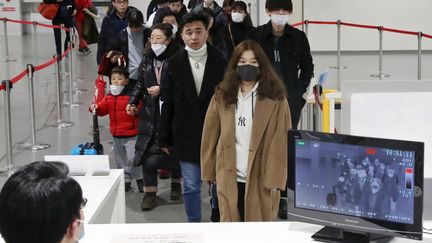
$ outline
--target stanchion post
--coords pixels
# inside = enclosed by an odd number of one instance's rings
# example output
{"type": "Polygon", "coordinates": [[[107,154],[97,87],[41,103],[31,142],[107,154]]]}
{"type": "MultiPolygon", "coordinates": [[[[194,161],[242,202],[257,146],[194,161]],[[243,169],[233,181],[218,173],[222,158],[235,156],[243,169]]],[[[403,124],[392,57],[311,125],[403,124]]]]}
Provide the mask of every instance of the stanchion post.
{"type": "MultiPolygon", "coordinates": [[[[346,66],[342,66],[341,63],[341,20],[337,20],[336,24],[337,28],[337,64],[336,66],[332,66],[329,68],[336,69],[345,69],[348,67],[346,66]]],[[[338,80],[338,83],[340,83],[340,80],[338,80]]]]}
{"type": "Polygon", "coordinates": [[[2,83],[4,87],[4,93],[5,115],[5,121],[6,135],[6,139],[7,151],[6,149],[7,157],[7,163],[6,168],[2,169],[1,173],[5,173],[9,174],[13,173],[12,168],[13,170],[12,151],[12,137],[11,116],[11,110],[10,95],[12,87],[12,83],[8,80],[4,80],[2,83]]]}
{"type": "Polygon", "coordinates": [[[384,74],[383,71],[383,26],[379,26],[378,28],[379,34],[379,72],[380,73],[371,75],[371,77],[377,77],[380,79],[384,78],[385,77],[390,77],[390,74],[384,74]]]}
{"type": "Polygon", "coordinates": [[[321,107],[319,103],[322,90],[322,86],[320,85],[316,85],[312,88],[314,88],[314,94],[317,98],[318,96],[318,100],[315,100],[314,111],[314,131],[318,131],[318,132],[322,131],[322,114],[321,107]]]}
{"type": "Polygon", "coordinates": [[[69,33],[69,38],[70,40],[68,45],[70,49],[68,57],[69,61],[69,102],[68,104],[71,108],[76,109],[74,108],[79,108],[79,104],[74,103],[73,96],[73,80],[74,76],[73,57],[73,38],[72,32],[73,28],[70,28],[69,33]]]}
{"type": "Polygon", "coordinates": [[[305,20],[304,23],[305,29],[305,33],[308,38],[309,36],[309,20],[305,20]]]}
{"type": "Polygon", "coordinates": [[[62,118],[62,101],[61,97],[62,91],[62,86],[60,70],[60,57],[56,53],[54,56],[56,59],[56,63],[55,67],[56,71],[57,93],[57,112],[58,118],[57,123],[52,126],[59,128],[65,128],[70,127],[74,124],[71,122],[63,121],[62,118]]]}
{"type": "Polygon", "coordinates": [[[422,78],[422,39],[423,35],[422,32],[418,32],[417,37],[418,35],[418,80],[421,80],[422,78]]]}
{"type": "Polygon", "coordinates": [[[18,60],[10,58],[9,53],[8,35],[7,24],[7,18],[3,18],[4,32],[4,41],[5,45],[4,46],[5,50],[6,58],[1,61],[6,62],[14,62],[18,60]]]}
{"type": "Polygon", "coordinates": [[[31,144],[27,143],[18,144],[17,149],[21,150],[30,151],[36,151],[43,150],[51,147],[50,146],[49,144],[43,144],[45,143],[37,144],[36,141],[36,128],[35,115],[34,94],[34,66],[31,64],[27,64],[27,70],[29,97],[30,117],[31,139],[31,144]]]}

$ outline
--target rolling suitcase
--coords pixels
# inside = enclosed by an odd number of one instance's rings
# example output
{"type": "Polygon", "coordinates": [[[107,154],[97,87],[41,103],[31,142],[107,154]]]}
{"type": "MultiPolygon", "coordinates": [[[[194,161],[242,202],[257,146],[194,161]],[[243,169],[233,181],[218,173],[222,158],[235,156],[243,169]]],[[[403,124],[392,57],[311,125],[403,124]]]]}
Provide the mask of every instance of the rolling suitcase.
{"type": "Polygon", "coordinates": [[[103,153],[103,147],[101,143],[100,142],[100,135],[99,130],[98,119],[96,109],[94,109],[92,113],[93,121],[93,127],[92,132],[93,138],[93,142],[91,142],[81,143],[75,146],[71,151],[71,155],[102,155],[103,153]]]}

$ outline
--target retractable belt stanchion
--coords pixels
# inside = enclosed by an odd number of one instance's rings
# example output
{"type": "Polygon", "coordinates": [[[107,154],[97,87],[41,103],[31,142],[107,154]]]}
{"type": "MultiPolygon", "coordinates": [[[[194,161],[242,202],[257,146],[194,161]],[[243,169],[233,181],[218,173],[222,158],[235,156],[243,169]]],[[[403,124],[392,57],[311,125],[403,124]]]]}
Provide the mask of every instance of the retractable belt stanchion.
{"type": "MultiPolygon", "coordinates": [[[[336,24],[337,28],[337,64],[336,66],[332,66],[329,68],[336,69],[345,69],[348,67],[346,66],[341,65],[341,20],[337,20],[336,24]]],[[[338,84],[340,88],[340,80],[338,80],[338,84]]]]}
{"type": "Polygon", "coordinates": [[[421,80],[422,78],[422,40],[423,34],[422,32],[418,32],[417,37],[418,35],[418,80],[421,80]]]}
{"type": "Polygon", "coordinates": [[[54,57],[56,58],[56,62],[55,66],[56,72],[57,92],[57,110],[58,118],[57,123],[52,126],[62,129],[60,128],[65,128],[73,126],[73,124],[72,122],[64,121],[62,119],[62,101],[61,97],[62,91],[62,84],[60,70],[60,57],[55,54],[54,57]]]}
{"type": "Polygon", "coordinates": [[[309,20],[305,20],[304,22],[305,32],[306,36],[309,37],[309,20]]]}
{"type": "Polygon", "coordinates": [[[389,77],[392,75],[388,74],[384,74],[383,71],[383,26],[379,26],[378,28],[379,34],[379,72],[380,73],[371,75],[371,77],[377,77],[380,79],[384,78],[385,77],[389,77]]]}
{"type": "Polygon", "coordinates": [[[74,92],[73,87],[74,70],[73,63],[73,46],[72,27],[69,31],[69,38],[70,40],[68,45],[69,47],[69,53],[68,57],[69,63],[69,102],[67,103],[66,104],[75,109],[80,107],[80,105],[76,103],[74,103],[73,96],[74,92]]]}
{"type": "Polygon", "coordinates": [[[27,71],[29,96],[30,116],[31,139],[31,144],[25,143],[17,145],[17,149],[21,150],[30,151],[35,151],[42,150],[52,147],[48,144],[40,143],[41,144],[36,144],[36,124],[35,120],[34,89],[34,67],[32,64],[28,64],[27,67],[27,71]]]}
{"type": "Polygon", "coordinates": [[[4,96],[5,114],[6,142],[7,150],[6,148],[7,158],[7,163],[5,168],[0,171],[1,173],[5,173],[6,175],[7,176],[13,173],[12,154],[12,139],[11,118],[11,112],[10,95],[12,87],[12,83],[8,80],[4,80],[2,83],[4,87],[4,96]]]}
{"type": "Polygon", "coordinates": [[[9,53],[8,35],[7,26],[7,18],[5,18],[3,19],[4,31],[4,41],[5,45],[4,46],[5,50],[6,58],[1,61],[5,62],[14,62],[18,60],[16,59],[10,58],[9,53]]]}

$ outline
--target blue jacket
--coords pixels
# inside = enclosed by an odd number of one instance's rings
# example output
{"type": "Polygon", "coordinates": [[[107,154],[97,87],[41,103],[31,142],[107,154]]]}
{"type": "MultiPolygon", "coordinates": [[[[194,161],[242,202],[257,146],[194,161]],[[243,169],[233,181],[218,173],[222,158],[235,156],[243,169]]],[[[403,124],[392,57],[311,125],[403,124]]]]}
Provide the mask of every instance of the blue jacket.
{"type": "Polygon", "coordinates": [[[121,19],[116,13],[115,9],[112,11],[104,18],[102,23],[98,41],[97,60],[97,64],[99,65],[101,61],[103,55],[107,52],[113,49],[116,44],[118,35],[120,32],[128,26],[127,22],[126,17],[128,13],[133,7],[128,7],[124,18],[121,19]]]}

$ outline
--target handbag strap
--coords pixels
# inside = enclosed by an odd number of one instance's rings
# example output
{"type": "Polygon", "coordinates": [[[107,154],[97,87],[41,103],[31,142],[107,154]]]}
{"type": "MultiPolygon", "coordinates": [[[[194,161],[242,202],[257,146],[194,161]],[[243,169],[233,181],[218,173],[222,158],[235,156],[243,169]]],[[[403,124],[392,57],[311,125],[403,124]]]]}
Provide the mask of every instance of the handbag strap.
{"type": "Polygon", "coordinates": [[[234,49],[236,46],[234,43],[232,32],[231,28],[231,24],[228,24],[228,28],[230,36],[231,41],[233,46],[234,49]]]}

